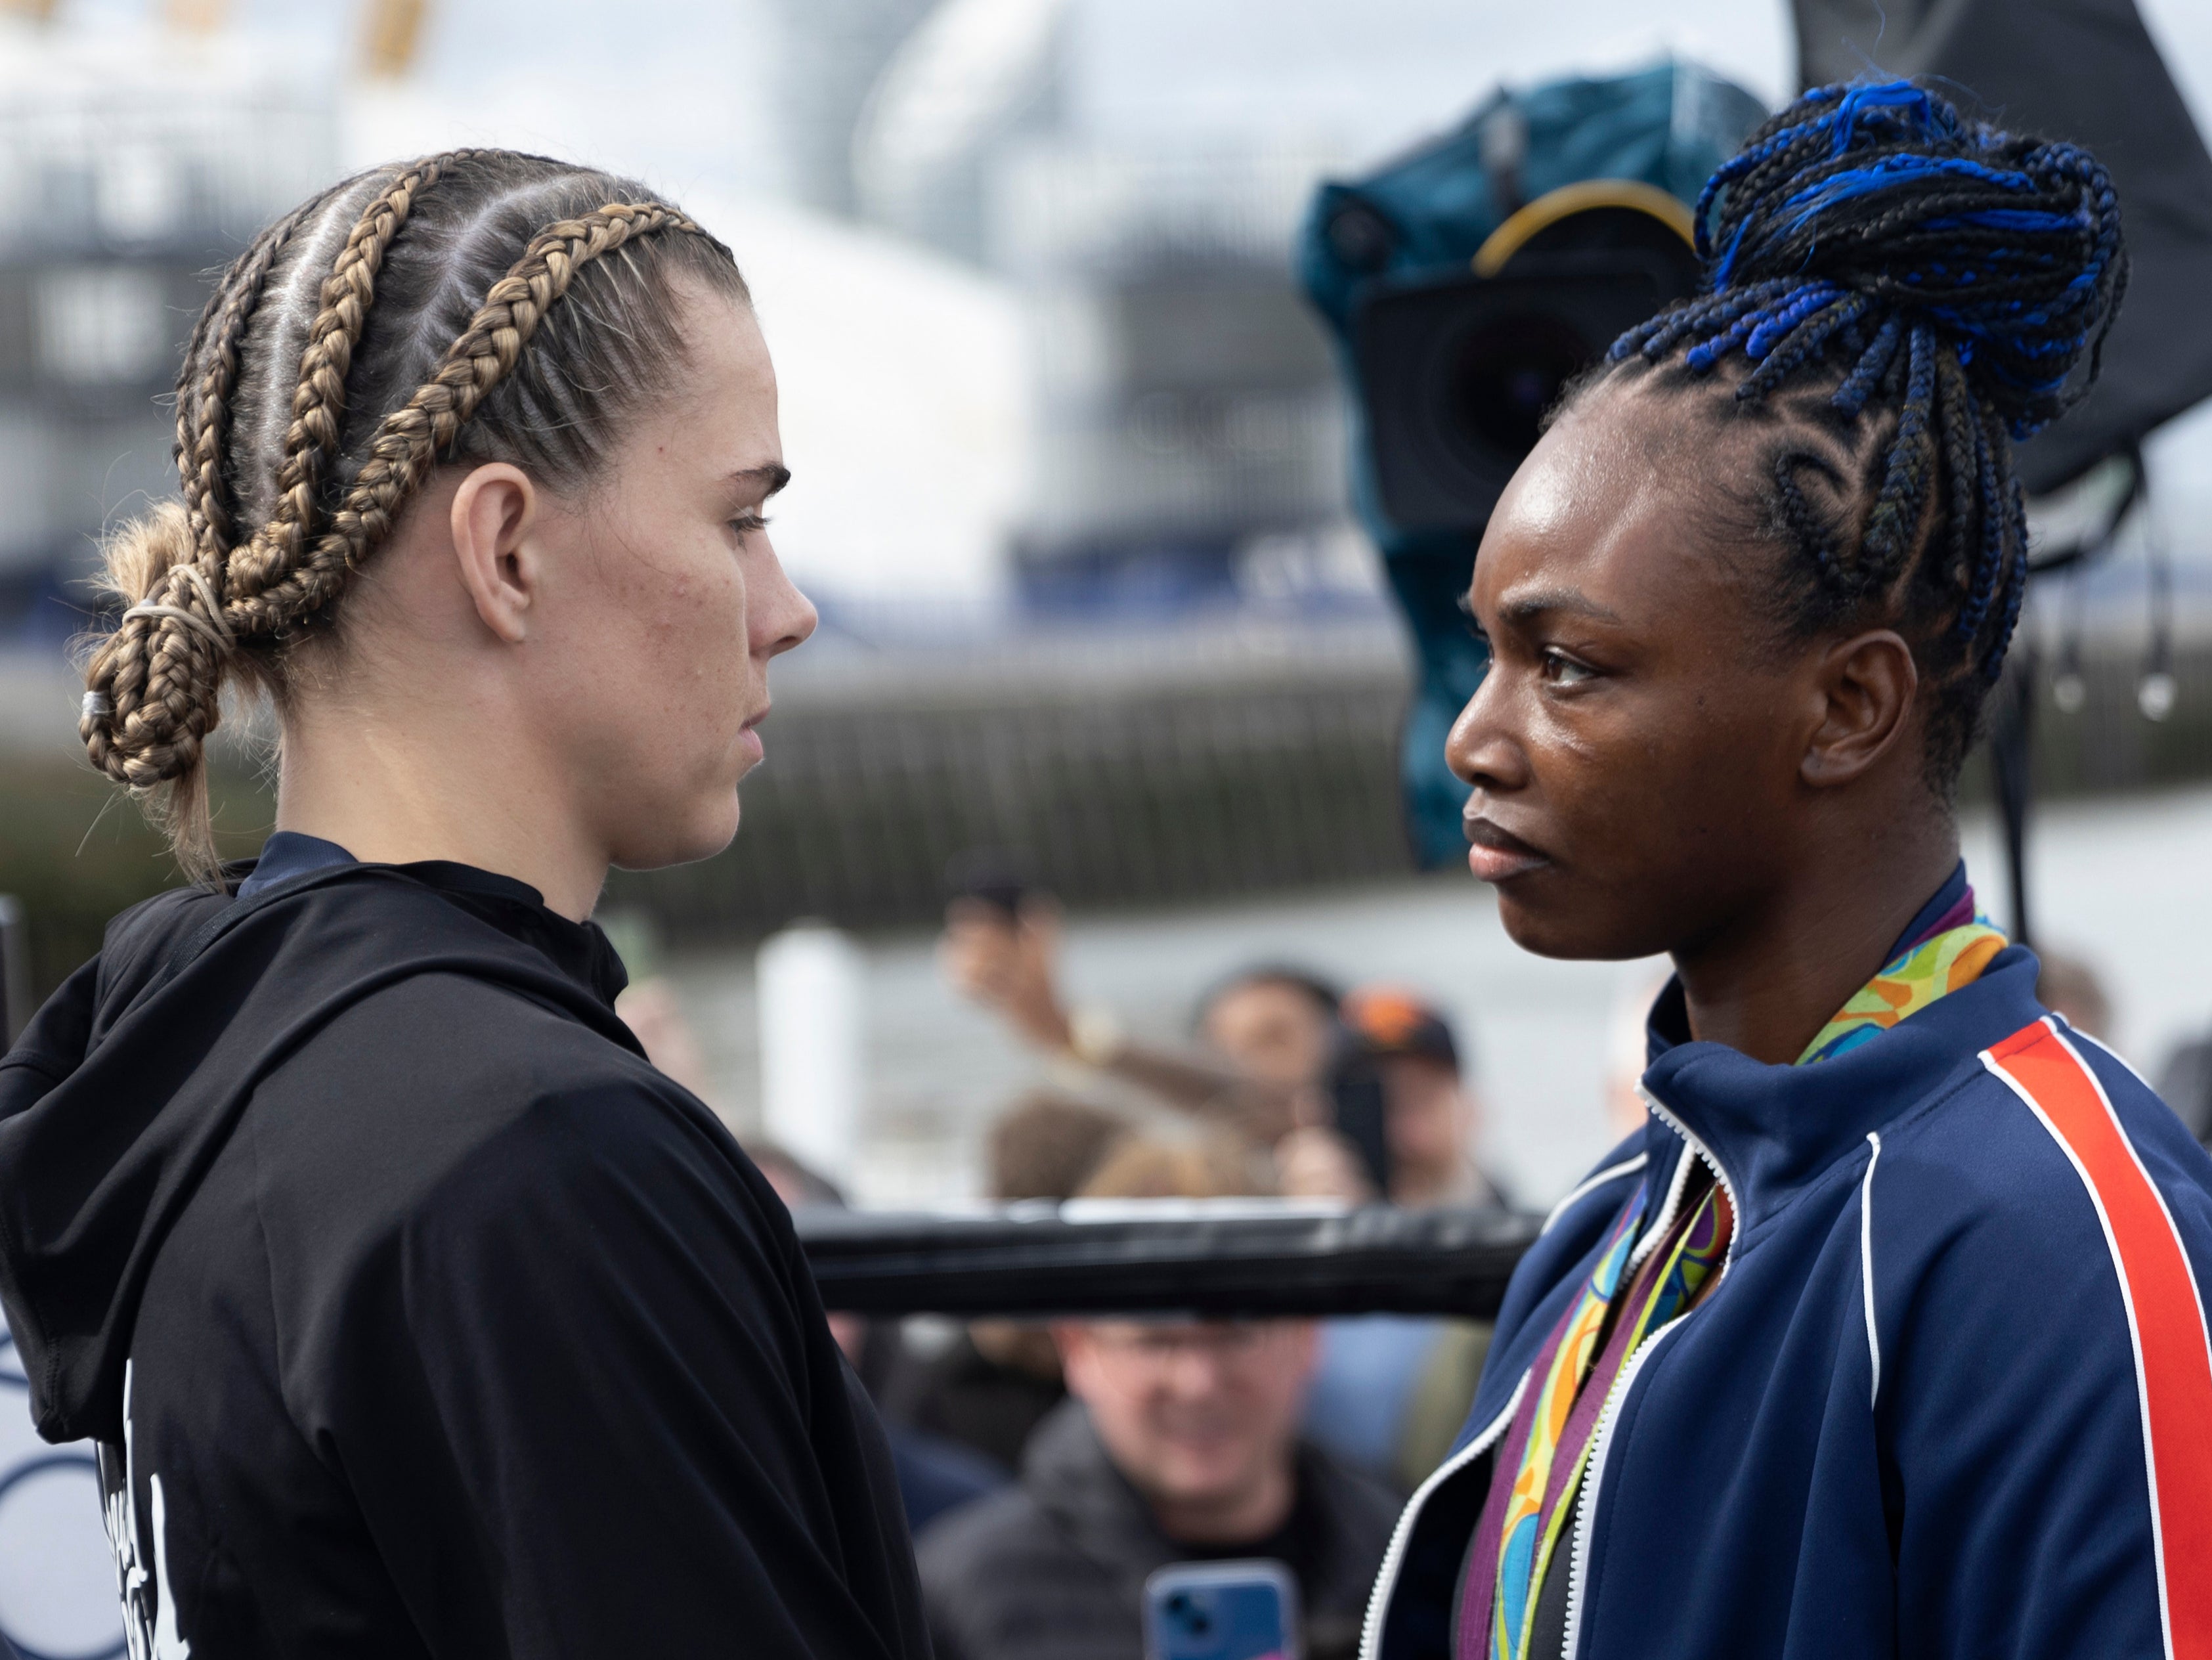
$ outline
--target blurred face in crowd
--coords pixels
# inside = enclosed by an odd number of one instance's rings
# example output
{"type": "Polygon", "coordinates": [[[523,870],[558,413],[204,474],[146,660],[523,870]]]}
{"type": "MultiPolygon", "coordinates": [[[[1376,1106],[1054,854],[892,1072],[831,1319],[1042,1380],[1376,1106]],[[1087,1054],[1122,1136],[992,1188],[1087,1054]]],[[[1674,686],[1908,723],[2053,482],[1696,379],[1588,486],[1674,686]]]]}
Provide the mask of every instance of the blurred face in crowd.
{"type": "Polygon", "coordinates": [[[1286,1520],[1293,1497],[1292,1453],[1297,1424],[1316,1354],[1314,1328],[1304,1322],[1176,1323],[1098,1322],[1057,1328],[1069,1390],[1086,1404],[1097,1434],[1115,1465],[1147,1501],[1168,1536],[1187,1543],[1238,1543],[1263,1537],[1286,1520]]]}
{"type": "Polygon", "coordinates": [[[1233,986],[1218,994],[1206,1007],[1201,1025],[1203,1037],[1247,1076],[1263,1083],[1290,1088],[1307,1087],[1321,1076],[1329,1055],[1333,1029],[1329,1014],[1304,990],[1283,982],[1257,981],[1233,986]]]}
{"type": "Polygon", "coordinates": [[[1418,1172],[1437,1182],[1446,1182],[1457,1174],[1474,1134],[1475,1107],[1455,1067],[1422,1055],[1387,1056],[1379,1062],[1386,1105],[1385,1128],[1394,1166],[1408,1175],[1418,1172]]]}

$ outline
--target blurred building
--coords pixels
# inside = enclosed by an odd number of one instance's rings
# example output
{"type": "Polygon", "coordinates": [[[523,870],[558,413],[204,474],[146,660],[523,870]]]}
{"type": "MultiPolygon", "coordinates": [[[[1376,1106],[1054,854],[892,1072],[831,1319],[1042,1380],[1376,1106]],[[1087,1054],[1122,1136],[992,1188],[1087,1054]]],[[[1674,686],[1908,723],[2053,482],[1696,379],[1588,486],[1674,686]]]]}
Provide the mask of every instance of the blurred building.
{"type": "Polygon", "coordinates": [[[1286,601],[1366,591],[1368,555],[1346,521],[1345,401],[1326,341],[1289,278],[1291,231],[1327,157],[1282,145],[1161,153],[1042,136],[1017,146],[997,170],[989,206],[993,259],[1015,278],[1030,305],[1036,446],[1031,492],[1014,556],[1024,595],[1033,606],[1170,605],[1217,598],[1286,601]]]}
{"type": "Polygon", "coordinates": [[[47,642],[81,628],[88,597],[81,586],[101,525],[174,488],[172,395],[179,354],[204,301],[208,272],[226,264],[265,221],[328,179],[335,165],[335,126],[329,104],[304,91],[283,67],[184,36],[148,32],[64,37],[21,26],[0,33],[0,638],[47,642]]]}
{"type": "Polygon", "coordinates": [[[1032,611],[1152,610],[1241,600],[1335,604],[1374,592],[1370,557],[1346,517],[1344,401],[1325,342],[1290,280],[1291,235],[1316,179],[1347,158],[1338,149],[1265,126],[1188,143],[1182,135],[1105,127],[1086,118],[1083,91],[1113,46],[1100,0],[941,0],[888,63],[854,134],[854,189],[862,210],[893,228],[988,266],[1016,283],[1029,319],[1034,461],[1012,556],[1019,595],[1032,611]]]}
{"type": "Polygon", "coordinates": [[[872,89],[915,25],[931,9],[932,0],[772,0],[777,69],[774,82],[781,145],[792,196],[806,206],[845,215],[855,210],[852,155],[854,135],[872,89]]]}

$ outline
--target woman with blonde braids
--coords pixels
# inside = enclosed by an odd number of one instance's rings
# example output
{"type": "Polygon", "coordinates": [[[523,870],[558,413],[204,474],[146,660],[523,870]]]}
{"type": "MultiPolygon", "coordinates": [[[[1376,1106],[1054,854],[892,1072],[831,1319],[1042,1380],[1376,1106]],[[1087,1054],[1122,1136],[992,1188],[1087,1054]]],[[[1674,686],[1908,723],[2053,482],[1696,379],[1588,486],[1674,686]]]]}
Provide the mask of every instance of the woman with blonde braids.
{"type": "Polygon", "coordinates": [[[181,499],[117,534],[107,552],[123,618],[91,658],[81,728],[92,759],[155,811],[198,884],[127,912],[0,1067],[0,1297],[27,1363],[42,1433],[97,1440],[134,1656],[923,1655],[911,1555],[879,1427],[836,1348],[782,1206],[710,1112],[649,1066],[610,1006],[623,970],[589,917],[607,870],[702,858],[734,834],[738,779],[759,760],[769,660],[807,638],[815,616],[778,566],[761,514],[784,480],[772,368],[729,251],[636,183],[538,158],[481,150],[373,170],[335,186],[266,231],[222,279],[186,350],[177,403],[181,499]],[[271,701],[281,732],[277,830],[254,864],[216,868],[208,830],[204,757],[230,684],[271,701]]]}

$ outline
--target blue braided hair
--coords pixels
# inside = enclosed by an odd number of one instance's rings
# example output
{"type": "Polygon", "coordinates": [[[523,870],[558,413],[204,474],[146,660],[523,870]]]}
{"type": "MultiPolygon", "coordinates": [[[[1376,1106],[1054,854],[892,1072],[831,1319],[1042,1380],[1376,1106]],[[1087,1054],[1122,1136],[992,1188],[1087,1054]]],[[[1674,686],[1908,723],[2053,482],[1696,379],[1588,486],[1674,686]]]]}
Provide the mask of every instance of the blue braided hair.
{"type": "Polygon", "coordinates": [[[1984,693],[2000,673],[2026,587],[2027,530],[2010,446],[2056,418],[2087,391],[2126,283],[2127,262],[2116,194],[2106,170],[2084,149],[1968,123],[1942,97],[1903,81],[1814,89],[1768,121],[1706,183],[1694,215],[1703,290],[1622,336],[1596,379],[1624,366],[1668,364],[1693,382],[1736,359],[1733,395],[1740,404],[1825,403],[1800,420],[1875,447],[1864,466],[1839,465],[1832,449],[1784,442],[1765,471],[1763,524],[1803,556],[1789,582],[1799,634],[1881,615],[1913,635],[1924,678],[1931,680],[1930,766],[1948,785],[1974,735],[1984,693]]]}

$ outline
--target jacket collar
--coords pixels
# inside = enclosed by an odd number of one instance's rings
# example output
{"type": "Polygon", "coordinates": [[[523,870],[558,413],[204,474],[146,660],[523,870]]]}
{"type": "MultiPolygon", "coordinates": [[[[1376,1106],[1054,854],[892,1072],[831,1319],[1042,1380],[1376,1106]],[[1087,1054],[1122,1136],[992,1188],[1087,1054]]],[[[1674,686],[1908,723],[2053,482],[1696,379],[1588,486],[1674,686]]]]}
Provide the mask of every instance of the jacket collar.
{"type": "MultiPolygon", "coordinates": [[[[1670,981],[1652,1011],[1649,1029],[1650,1063],[1642,1082],[1647,1098],[1723,1170],[1740,1215],[1739,1233],[1747,1235],[1837,1163],[1866,1146],[1867,1140],[1976,1068],[1978,1052],[2042,1017],[2036,996],[2038,959],[2023,946],[2003,950],[1975,982],[1938,1000],[1875,1039],[1806,1067],[1765,1065],[1721,1043],[1688,1040],[1680,979],[1670,981]]],[[[1899,946],[1910,944],[1957,903],[1966,888],[1962,866],[1901,935],[1899,946]]],[[[1647,1143],[1657,1166],[1670,1135],[1656,1123],[1647,1143]]]]}
{"type": "Polygon", "coordinates": [[[449,903],[544,956],[562,975],[610,1007],[629,982],[625,968],[612,944],[593,921],[573,921],[547,909],[538,889],[518,879],[455,861],[429,860],[398,865],[363,864],[335,842],[283,830],[270,836],[258,860],[233,862],[224,871],[235,915],[277,903],[307,889],[345,883],[362,873],[394,873],[439,894],[449,903]]]}

